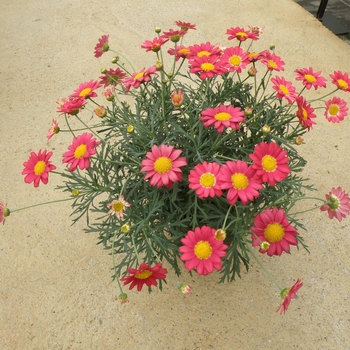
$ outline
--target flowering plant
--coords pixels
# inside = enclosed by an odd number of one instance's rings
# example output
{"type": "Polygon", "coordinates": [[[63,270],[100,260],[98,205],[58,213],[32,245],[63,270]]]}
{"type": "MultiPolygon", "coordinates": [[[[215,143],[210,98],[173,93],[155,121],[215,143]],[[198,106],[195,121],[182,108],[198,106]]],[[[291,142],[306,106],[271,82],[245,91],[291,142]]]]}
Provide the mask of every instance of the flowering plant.
{"type": "MultiPolygon", "coordinates": [[[[47,138],[68,130],[73,136],[72,143],[63,154],[62,161],[67,167],[59,173],[50,160],[53,152],[45,150],[31,153],[22,173],[26,183],[47,184],[51,172],[63,177],[65,184],[57,187],[68,194],[68,200],[72,200],[74,223],[85,215],[87,220],[86,231],[97,234],[98,240],[112,255],[114,274],[120,288],[119,300],[123,303],[127,301],[122,284],[141,291],[144,285],[161,287],[171,274],[163,264],[171,267],[176,275],[180,275],[182,261],[187,269],[205,276],[219,269],[221,282],[230,281],[241,274],[242,268],[248,270],[251,257],[260,263],[257,252],[272,257],[291,252],[291,246],[306,246],[299,232],[304,227],[293,210],[297,201],[308,198],[305,193],[315,189],[300,173],[307,162],[296,151],[303,142],[302,136],[315,125],[316,112],[304,95],[310,89],[326,89],[326,78],[310,67],[295,70],[298,87],[280,75],[286,63],[271,48],[260,52],[251,51],[251,45],[262,33],[262,27],[252,27],[248,30],[238,27],[229,28],[226,33],[232,46],[225,47],[209,43],[184,45],[184,38],[196,25],[177,21],[178,28],[163,32],[156,27],[156,37],[143,43],[140,47],[157,56],[153,66],[136,70],[121,54],[112,58],[115,69],[103,69],[99,81],[91,80],[80,85],[69,97],[58,101],[57,111],[64,117],[67,130],[62,130],[60,123],[53,119],[47,138]],[[92,122],[83,117],[83,113],[93,115],[92,122]],[[96,92],[104,88],[101,95],[96,92]]],[[[347,73],[336,71],[330,76],[334,89],[318,99],[329,122],[340,122],[347,114],[346,102],[339,97],[325,99],[336,91],[350,92],[350,79],[347,73]]],[[[319,208],[340,221],[350,213],[350,198],[339,186],[331,190],[320,202],[319,208]]],[[[277,311],[284,313],[303,284],[299,278],[291,288],[279,288],[283,300],[277,311]]],[[[110,50],[109,36],[103,34],[95,48],[95,57],[100,57],[110,50]]],[[[6,204],[0,202],[0,223],[11,213],[6,204]]],[[[179,282],[179,291],[189,294],[192,287],[179,282]]]]}

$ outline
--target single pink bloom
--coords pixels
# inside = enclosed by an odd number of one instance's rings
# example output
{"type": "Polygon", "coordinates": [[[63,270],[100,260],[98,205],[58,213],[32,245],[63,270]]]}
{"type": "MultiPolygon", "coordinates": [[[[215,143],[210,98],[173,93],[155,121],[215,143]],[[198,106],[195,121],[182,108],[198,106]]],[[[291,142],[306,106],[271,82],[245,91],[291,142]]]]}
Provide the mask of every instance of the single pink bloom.
{"type": "Polygon", "coordinates": [[[190,59],[197,57],[210,56],[220,56],[222,52],[222,50],[217,46],[213,45],[209,42],[206,43],[199,44],[197,44],[187,47],[190,51],[190,53],[187,57],[190,59]]]}
{"type": "Polygon", "coordinates": [[[203,80],[207,78],[212,78],[217,75],[221,75],[227,71],[221,64],[217,57],[215,56],[204,56],[200,57],[195,57],[190,60],[189,59],[190,71],[192,73],[197,73],[200,75],[200,79],[203,80]]]}
{"type": "Polygon", "coordinates": [[[220,177],[219,176],[220,172],[220,168],[219,164],[215,163],[216,162],[210,163],[204,162],[196,165],[189,173],[188,179],[190,183],[188,188],[195,190],[199,198],[204,198],[208,197],[221,196],[222,194],[220,177]]]}
{"type": "Polygon", "coordinates": [[[269,50],[265,50],[259,53],[259,60],[265,65],[266,65],[268,70],[271,71],[284,71],[284,67],[285,63],[279,56],[273,53],[272,54],[269,50]]]}
{"type": "Polygon", "coordinates": [[[303,284],[300,279],[297,279],[296,283],[290,288],[286,288],[281,291],[280,295],[283,300],[281,304],[276,311],[276,312],[280,312],[281,315],[285,313],[287,311],[290,304],[291,300],[295,298],[297,293],[299,290],[303,285],[303,284]]]}
{"type": "Polygon", "coordinates": [[[264,27],[262,26],[257,25],[253,26],[249,25],[248,26],[252,32],[257,32],[255,33],[261,34],[263,33],[264,27]]]}
{"type": "Polygon", "coordinates": [[[128,268],[129,275],[125,276],[120,279],[124,284],[124,286],[130,284],[129,290],[132,290],[137,285],[137,291],[141,291],[145,283],[149,287],[153,286],[157,286],[158,283],[157,280],[162,280],[166,278],[167,270],[166,268],[162,268],[162,263],[157,263],[155,266],[151,267],[147,264],[142,262],[138,269],[128,268]]]}
{"type": "Polygon", "coordinates": [[[338,89],[348,92],[350,92],[350,78],[348,74],[347,73],[343,73],[340,71],[334,71],[334,73],[329,75],[332,79],[332,83],[337,86],[338,89]]]}
{"type": "Polygon", "coordinates": [[[140,47],[146,49],[146,52],[152,51],[154,52],[158,52],[161,48],[169,39],[167,39],[163,37],[157,37],[152,40],[153,41],[148,40],[144,41],[144,43],[140,47]]]}
{"type": "Polygon", "coordinates": [[[194,24],[188,23],[190,22],[185,22],[178,20],[179,21],[175,21],[175,24],[183,30],[187,30],[186,31],[189,29],[196,30],[196,25],[194,24]]]}
{"type": "Polygon", "coordinates": [[[277,91],[276,97],[280,99],[285,98],[288,102],[290,104],[294,101],[297,96],[297,93],[295,88],[292,84],[291,82],[285,80],[285,78],[276,76],[275,78],[271,78],[271,80],[275,85],[272,86],[273,89],[277,91]]]}
{"type": "Polygon", "coordinates": [[[114,215],[118,218],[116,219],[122,220],[124,217],[124,212],[128,206],[129,207],[130,207],[130,203],[126,202],[123,195],[120,195],[118,199],[111,202],[107,204],[107,207],[111,207],[107,214],[112,215],[114,215]]]}
{"type": "Polygon", "coordinates": [[[255,163],[251,166],[256,172],[256,177],[259,178],[264,182],[268,182],[270,186],[274,186],[276,182],[280,182],[288,177],[291,171],[288,165],[289,158],[287,156],[287,151],[279,147],[276,143],[272,142],[268,143],[262,142],[260,144],[255,146],[254,153],[249,155],[249,158],[255,163]]]}
{"type": "Polygon", "coordinates": [[[167,32],[163,32],[163,34],[164,35],[160,36],[166,39],[170,40],[173,42],[178,42],[187,32],[187,30],[183,29],[177,30],[169,29],[169,31],[167,32]]]}
{"type": "Polygon", "coordinates": [[[171,56],[176,55],[175,59],[176,59],[177,62],[180,58],[187,58],[190,54],[191,53],[189,49],[183,45],[180,45],[175,48],[171,48],[167,51],[171,56]]]}
{"type": "Polygon", "coordinates": [[[179,90],[175,90],[171,93],[170,98],[174,107],[178,107],[177,108],[182,106],[184,101],[184,95],[181,89],[177,89],[179,90]]]}
{"type": "Polygon", "coordinates": [[[208,226],[204,226],[200,227],[196,227],[193,231],[188,231],[187,234],[181,241],[184,245],[179,248],[179,250],[182,254],[179,258],[185,262],[185,266],[189,271],[195,269],[199,275],[207,275],[213,272],[214,269],[219,270],[222,268],[222,263],[221,258],[226,256],[226,249],[229,247],[222,242],[224,241],[215,239],[215,229],[208,226]]]}
{"type": "Polygon", "coordinates": [[[328,215],[330,219],[336,218],[341,222],[343,218],[350,214],[350,202],[349,195],[339,187],[336,189],[333,187],[330,192],[326,196],[327,203],[320,207],[321,211],[328,211],[328,215]]]}
{"type": "Polygon", "coordinates": [[[133,87],[137,89],[142,83],[144,83],[149,82],[151,79],[151,75],[156,73],[157,70],[155,66],[153,66],[147,69],[143,68],[140,72],[136,73],[135,73],[130,77],[122,80],[126,88],[126,92],[128,92],[132,86],[133,87]]]}
{"type": "Polygon", "coordinates": [[[49,172],[57,168],[50,162],[50,158],[54,152],[49,152],[40,150],[37,154],[35,152],[31,152],[28,161],[23,163],[24,169],[22,172],[22,175],[26,175],[24,179],[25,183],[31,184],[30,183],[34,182],[34,187],[38,187],[41,182],[46,185],[48,181],[49,172]]]}
{"type": "Polygon", "coordinates": [[[50,129],[48,131],[47,139],[51,139],[55,134],[59,133],[60,129],[58,124],[56,120],[53,119],[51,125],[50,129]]]}
{"type": "Polygon", "coordinates": [[[221,166],[220,174],[221,184],[221,189],[228,189],[227,199],[230,205],[234,205],[239,198],[244,206],[249,202],[248,201],[260,196],[258,190],[262,189],[263,187],[261,180],[255,178],[255,170],[250,166],[246,162],[238,160],[239,161],[229,161],[221,166]]]}
{"type": "Polygon", "coordinates": [[[63,163],[67,163],[67,167],[69,164],[69,171],[74,171],[79,166],[80,170],[87,169],[90,167],[90,157],[97,153],[95,147],[102,143],[93,138],[92,134],[88,133],[84,133],[74,138],[72,144],[68,147],[68,151],[63,154],[63,163]]]}
{"type": "Polygon", "coordinates": [[[71,96],[67,99],[63,99],[56,102],[60,105],[57,107],[57,111],[63,113],[71,115],[77,115],[87,102],[85,98],[79,97],[73,97],[71,96]]]}
{"type": "Polygon", "coordinates": [[[219,133],[222,133],[225,129],[229,127],[238,131],[241,127],[239,123],[244,123],[245,121],[244,117],[245,115],[243,111],[238,107],[234,107],[231,105],[228,106],[224,105],[220,105],[219,107],[213,108],[208,108],[201,112],[199,119],[203,122],[205,127],[208,127],[212,125],[216,128],[219,133]]]}
{"type": "Polygon", "coordinates": [[[290,225],[283,209],[278,209],[274,206],[272,209],[268,208],[254,217],[254,226],[251,227],[251,231],[255,234],[251,235],[253,246],[260,246],[261,242],[268,242],[269,246],[267,250],[260,248],[259,253],[265,253],[269,256],[277,255],[280,256],[284,251],[288,253],[290,252],[290,245],[297,245],[298,243],[297,239],[295,238],[298,234],[294,227],[290,225]]]}
{"type": "Polygon", "coordinates": [[[153,145],[151,152],[147,152],[146,157],[142,162],[141,172],[146,172],[145,180],[146,179],[150,178],[150,185],[159,187],[165,186],[171,188],[173,183],[177,182],[182,181],[182,172],[180,167],[187,165],[187,161],[185,157],[180,157],[182,150],[174,150],[174,146],[167,146],[162,144],[160,147],[153,145]]]}
{"type": "Polygon", "coordinates": [[[296,115],[299,119],[299,124],[303,124],[304,128],[308,128],[309,132],[312,126],[317,124],[312,119],[316,118],[316,115],[313,113],[314,111],[310,104],[307,103],[303,96],[297,96],[295,100],[297,103],[298,110],[296,111],[296,115]]]}
{"type": "Polygon", "coordinates": [[[298,74],[297,75],[296,80],[302,81],[303,85],[309,90],[313,86],[317,91],[318,87],[326,87],[326,79],[323,77],[319,75],[321,75],[321,71],[315,72],[314,73],[312,67],[308,67],[310,68],[297,69],[293,71],[298,74]]]}
{"type": "Polygon", "coordinates": [[[255,31],[248,31],[243,29],[245,28],[237,27],[233,27],[235,28],[231,28],[227,29],[226,34],[229,35],[228,38],[228,40],[236,39],[239,41],[244,41],[248,39],[255,40],[255,41],[258,40],[259,36],[259,33],[255,31]]]}
{"type": "Polygon", "coordinates": [[[105,71],[104,75],[99,77],[100,79],[100,84],[101,84],[105,87],[112,85],[113,86],[117,85],[117,84],[122,82],[122,80],[126,77],[126,73],[122,70],[119,68],[115,69],[110,69],[105,71]]]}
{"type": "Polygon", "coordinates": [[[327,120],[333,123],[338,123],[344,119],[347,115],[348,114],[348,110],[346,101],[338,97],[333,96],[333,98],[325,102],[326,109],[324,114],[327,120]]]}
{"type": "Polygon", "coordinates": [[[244,68],[250,63],[250,61],[248,57],[248,53],[243,51],[243,49],[237,46],[236,47],[232,47],[225,49],[223,54],[220,59],[222,65],[226,67],[230,72],[234,72],[235,71],[239,73],[241,73],[244,68]]]}
{"type": "Polygon", "coordinates": [[[91,81],[83,83],[79,85],[78,89],[75,90],[73,94],[69,95],[72,97],[88,99],[87,98],[97,97],[95,90],[101,87],[100,83],[96,82],[98,81],[91,80],[91,81]]]}
{"type": "Polygon", "coordinates": [[[4,204],[1,200],[0,203],[0,223],[3,223],[4,226],[6,218],[6,217],[10,215],[10,212],[8,208],[7,209],[7,204],[4,204]]]}
{"type": "Polygon", "coordinates": [[[108,51],[109,49],[109,44],[108,39],[109,41],[109,35],[104,35],[100,38],[99,38],[98,42],[95,47],[95,49],[94,56],[97,58],[101,57],[103,54],[103,53],[108,51]]]}

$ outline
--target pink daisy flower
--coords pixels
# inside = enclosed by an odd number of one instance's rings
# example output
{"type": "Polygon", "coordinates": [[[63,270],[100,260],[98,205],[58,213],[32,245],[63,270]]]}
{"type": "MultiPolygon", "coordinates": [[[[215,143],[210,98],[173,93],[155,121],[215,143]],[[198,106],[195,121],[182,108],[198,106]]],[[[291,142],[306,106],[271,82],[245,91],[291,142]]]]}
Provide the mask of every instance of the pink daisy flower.
{"type": "Polygon", "coordinates": [[[226,163],[221,166],[220,174],[221,184],[221,189],[228,189],[227,199],[230,205],[234,205],[239,198],[244,206],[247,204],[249,200],[253,200],[260,195],[258,191],[263,188],[263,186],[260,180],[255,178],[255,170],[250,166],[246,162],[238,160],[239,161],[230,161],[226,163]]]}
{"type": "Polygon", "coordinates": [[[338,97],[333,97],[333,98],[325,102],[326,109],[324,114],[327,120],[333,123],[337,123],[343,120],[347,115],[348,110],[346,101],[338,97]]]}
{"type": "Polygon", "coordinates": [[[221,49],[217,46],[212,45],[210,42],[206,42],[208,43],[203,43],[199,45],[197,44],[187,47],[190,51],[190,55],[188,55],[188,58],[191,58],[207,56],[207,57],[212,56],[220,56],[221,52],[221,49]]]}
{"type": "Polygon", "coordinates": [[[136,73],[133,74],[132,77],[127,78],[123,79],[123,82],[126,88],[126,92],[128,92],[132,86],[133,87],[137,89],[142,83],[144,83],[149,82],[151,79],[151,75],[156,73],[157,70],[155,66],[151,66],[151,67],[147,69],[143,68],[140,72],[136,73]]]}
{"type": "Polygon", "coordinates": [[[255,40],[255,41],[258,40],[259,36],[259,33],[255,31],[247,31],[240,27],[233,27],[235,28],[231,28],[227,29],[226,34],[229,35],[228,38],[228,40],[236,39],[239,41],[244,41],[248,39],[255,40]]]}
{"type": "Polygon", "coordinates": [[[245,122],[244,118],[245,114],[239,107],[220,105],[219,107],[213,108],[208,108],[201,112],[199,119],[203,122],[205,127],[208,127],[212,125],[216,128],[219,133],[223,132],[225,128],[231,127],[233,129],[239,130],[241,126],[240,126],[239,122],[245,122]]]}
{"type": "Polygon", "coordinates": [[[203,80],[207,78],[212,78],[216,75],[221,75],[227,71],[223,68],[218,60],[219,59],[215,56],[204,56],[200,57],[196,57],[192,59],[189,61],[190,67],[190,72],[192,73],[196,73],[200,74],[200,79],[203,80]]]}
{"type": "Polygon", "coordinates": [[[78,89],[75,90],[73,94],[69,95],[72,97],[83,98],[88,99],[86,98],[97,97],[97,94],[93,91],[101,87],[101,85],[96,81],[90,80],[92,81],[86,82],[84,83],[79,85],[78,89]]]}
{"type": "Polygon", "coordinates": [[[332,188],[331,191],[326,196],[327,203],[320,207],[321,211],[328,211],[328,215],[330,219],[333,219],[334,217],[340,221],[348,215],[350,214],[350,202],[349,195],[344,191],[343,191],[341,187],[336,188],[338,189],[332,188]]]}
{"type": "Polygon", "coordinates": [[[149,287],[153,286],[157,286],[158,283],[157,280],[162,280],[166,278],[167,270],[166,268],[162,268],[162,263],[157,263],[155,266],[151,267],[147,264],[142,262],[138,269],[128,268],[129,275],[125,276],[120,279],[124,284],[124,286],[130,284],[129,290],[132,290],[137,285],[137,291],[141,291],[145,283],[149,287]]]}
{"type": "Polygon", "coordinates": [[[264,27],[262,26],[257,25],[255,26],[248,25],[248,26],[252,32],[257,32],[255,33],[261,34],[263,33],[264,27]]]}
{"type": "Polygon", "coordinates": [[[94,57],[98,58],[102,56],[105,51],[106,53],[109,49],[109,44],[108,39],[109,41],[109,35],[103,35],[98,41],[98,42],[95,47],[94,57]]]}
{"type": "Polygon", "coordinates": [[[57,111],[63,113],[65,113],[71,115],[77,115],[84,106],[87,103],[85,99],[80,97],[73,97],[71,96],[67,99],[63,99],[56,102],[60,105],[57,107],[57,111]]]}
{"type": "Polygon", "coordinates": [[[216,162],[211,163],[203,162],[202,164],[198,164],[190,171],[188,179],[190,183],[188,188],[195,190],[199,198],[204,198],[208,197],[221,196],[222,192],[220,185],[220,177],[219,179],[220,167],[216,162]]]}
{"type": "Polygon", "coordinates": [[[286,81],[284,77],[278,77],[278,76],[274,78],[271,78],[271,80],[275,85],[272,86],[273,89],[277,91],[276,97],[280,99],[285,98],[288,102],[290,104],[294,101],[297,96],[297,93],[295,88],[290,81],[286,81]]]}
{"type": "Polygon", "coordinates": [[[23,163],[24,169],[22,172],[22,175],[26,175],[24,179],[25,183],[31,184],[30,183],[34,182],[34,187],[39,187],[40,181],[46,185],[48,181],[49,172],[54,170],[57,168],[49,161],[53,153],[54,152],[50,152],[39,150],[38,154],[31,152],[28,161],[23,163]]]}
{"type": "Polygon", "coordinates": [[[340,71],[334,71],[334,73],[329,75],[332,79],[332,83],[336,85],[338,89],[349,92],[350,90],[350,78],[347,73],[343,73],[340,71]]]}
{"type": "Polygon", "coordinates": [[[265,50],[260,53],[259,58],[262,63],[268,67],[266,68],[270,71],[284,71],[284,67],[285,63],[279,56],[267,50],[265,50]]]}
{"type": "Polygon", "coordinates": [[[1,200],[0,203],[0,223],[5,224],[6,216],[7,218],[10,214],[10,210],[7,208],[7,204],[4,204],[1,200]]]}
{"type": "Polygon", "coordinates": [[[238,47],[232,47],[225,49],[223,54],[220,60],[225,67],[231,72],[237,71],[235,72],[241,73],[244,68],[250,63],[250,61],[248,57],[248,53],[243,51],[243,49],[237,46],[238,47]]]}
{"type": "Polygon", "coordinates": [[[207,275],[213,272],[214,269],[220,270],[222,266],[221,258],[227,254],[225,250],[229,247],[221,241],[215,238],[215,229],[207,226],[200,227],[196,227],[194,231],[188,231],[187,234],[181,241],[184,245],[179,248],[179,250],[182,254],[179,258],[185,262],[185,266],[189,271],[195,269],[199,275],[207,275]]]}
{"type": "Polygon", "coordinates": [[[297,293],[299,290],[303,285],[303,284],[300,279],[297,279],[296,283],[290,288],[286,288],[281,291],[280,295],[283,300],[281,304],[276,311],[276,312],[280,312],[281,315],[285,313],[287,311],[290,304],[291,300],[295,298],[297,293]]]}
{"type": "Polygon", "coordinates": [[[274,186],[276,182],[280,182],[289,176],[288,175],[291,171],[288,165],[289,158],[287,156],[287,151],[279,147],[276,143],[272,142],[268,143],[262,142],[259,145],[255,146],[254,153],[249,155],[249,158],[255,163],[251,166],[256,172],[256,177],[260,178],[264,182],[268,182],[270,186],[274,186]]]}
{"type": "Polygon", "coordinates": [[[163,37],[157,37],[152,40],[153,41],[148,40],[144,41],[144,43],[140,47],[146,49],[146,52],[152,51],[154,52],[158,52],[161,48],[169,39],[167,39],[163,37]]]}
{"type": "Polygon", "coordinates": [[[173,42],[178,42],[187,32],[187,30],[183,29],[177,30],[169,29],[169,31],[167,32],[163,32],[163,33],[162,37],[166,39],[170,40],[173,42]]]}
{"type": "Polygon", "coordinates": [[[182,172],[180,167],[187,165],[186,157],[180,157],[182,150],[174,150],[174,146],[167,146],[162,144],[160,147],[153,145],[151,152],[147,152],[146,157],[148,159],[142,160],[141,172],[146,172],[145,180],[146,179],[150,178],[150,185],[159,187],[165,186],[171,188],[173,183],[177,182],[182,181],[182,172]]]}
{"type": "Polygon", "coordinates": [[[261,242],[268,242],[269,246],[267,250],[260,248],[259,253],[267,253],[268,256],[276,255],[280,256],[283,252],[290,252],[290,245],[297,245],[298,243],[297,239],[295,238],[298,234],[294,227],[290,225],[283,209],[278,209],[274,206],[272,209],[268,208],[254,217],[254,226],[251,227],[251,231],[255,233],[251,237],[253,246],[260,246],[261,242]]]}
{"type": "Polygon", "coordinates": [[[174,107],[178,108],[182,106],[184,101],[184,95],[181,89],[177,89],[179,90],[175,90],[171,93],[170,98],[174,107]]]}
{"type": "Polygon", "coordinates": [[[51,125],[50,129],[48,131],[47,139],[51,139],[55,134],[59,133],[60,129],[56,120],[53,119],[51,125]]]}
{"type": "Polygon", "coordinates": [[[307,103],[303,96],[299,96],[294,100],[296,100],[298,109],[296,112],[296,115],[299,119],[299,124],[303,124],[304,128],[308,128],[308,132],[311,129],[312,125],[317,124],[312,119],[317,117],[314,113],[313,114],[314,110],[309,103],[308,105],[307,103]]]}
{"type": "Polygon", "coordinates": [[[97,153],[95,147],[102,143],[93,138],[92,134],[88,133],[84,133],[74,138],[72,144],[68,147],[68,151],[63,154],[63,163],[67,163],[67,167],[70,164],[69,171],[74,171],[78,166],[81,170],[90,168],[90,157],[97,153]]]}
{"type": "Polygon", "coordinates": [[[123,195],[120,195],[118,199],[111,202],[107,204],[107,207],[111,207],[107,214],[112,215],[114,215],[118,218],[116,219],[122,220],[124,217],[124,212],[128,206],[129,207],[130,207],[130,203],[126,202],[123,195]]]}
{"type": "Polygon", "coordinates": [[[249,52],[248,55],[248,60],[251,62],[255,62],[259,60],[261,58],[259,53],[252,51],[253,52],[249,52]]]}
{"type": "Polygon", "coordinates": [[[187,30],[186,31],[189,29],[196,30],[196,25],[194,24],[192,24],[188,22],[178,21],[180,20],[176,21],[175,20],[175,24],[183,30],[187,30]]]}
{"type": "Polygon", "coordinates": [[[190,54],[191,53],[190,49],[184,46],[185,45],[180,45],[175,48],[171,48],[167,51],[171,56],[176,55],[175,59],[176,59],[177,62],[180,58],[187,58],[190,54]]]}
{"type": "Polygon", "coordinates": [[[297,75],[296,80],[302,81],[303,85],[309,90],[313,86],[317,91],[318,87],[326,87],[326,79],[323,77],[319,75],[321,75],[321,71],[315,72],[314,73],[312,67],[308,67],[310,68],[297,69],[293,71],[298,74],[297,75]]]}
{"type": "Polygon", "coordinates": [[[99,77],[100,79],[100,84],[101,84],[105,87],[112,85],[114,86],[121,82],[126,77],[126,73],[122,70],[119,68],[115,69],[111,69],[107,70],[106,71],[104,75],[99,77]]]}

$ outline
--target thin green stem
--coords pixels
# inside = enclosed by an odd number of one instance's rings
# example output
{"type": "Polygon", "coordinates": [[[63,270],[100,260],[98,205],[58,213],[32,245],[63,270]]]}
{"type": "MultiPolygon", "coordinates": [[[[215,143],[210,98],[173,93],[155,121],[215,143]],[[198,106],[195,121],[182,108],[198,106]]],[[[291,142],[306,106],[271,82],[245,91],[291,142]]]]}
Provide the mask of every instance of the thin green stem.
{"type": "Polygon", "coordinates": [[[73,198],[68,198],[64,199],[51,201],[45,202],[40,203],[25,207],[13,210],[11,210],[11,213],[17,212],[28,209],[44,205],[56,203],[63,202],[75,199],[77,197],[71,197],[73,198]]]}

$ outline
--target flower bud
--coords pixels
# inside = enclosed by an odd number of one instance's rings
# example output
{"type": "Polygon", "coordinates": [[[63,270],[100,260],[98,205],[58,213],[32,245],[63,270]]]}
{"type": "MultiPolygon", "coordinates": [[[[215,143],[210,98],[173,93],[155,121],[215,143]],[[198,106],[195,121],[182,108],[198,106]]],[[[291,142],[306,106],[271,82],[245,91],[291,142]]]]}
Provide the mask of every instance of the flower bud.
{"type": "Polygon", "coordinates": [[[252,108],[248,106],[246,106],[244,110],[245,117],[246,116],[251,116],[253,113],[253,108],[252,108]]]}
{"type": "Polygon", "coordinates": [[[181,107],[183,104],[184,99],[184,95],[181,89],[176,90],[178,91],[174,90],[170,96],[172,103],[174,106],[175,107],[181,107]]]}
{"type": "Polygon", "coordinates": [[[131,227],[129,226],[131,225],[125,224],[121,226],[121,231],[124,233],[126,233],[130,232],[131,227]]]}
{"type": "Polygon", "coordinates": [[[216,240],[224,241],[227,235],[225,230],[221,229],[219,229],[215,231],[214,235],[216,240]]]}
{"type": "Polygon", "coordinates": [[[262,250],[268,250],[270,246],[270,243],[266,241],[262,241],[264,242],[261,242],[260,247],[262,250]]]}
{"type": "Polygon", "coordinates": [[[271,44],[269,48],[270,50],[274,50],[275,49],[275,45],[273,44],[271,44]]]}
{"type": "Polygon", "coordinates": [[[271,129],[269,125],[265,124],[261,129],[261,131],[264,135],[268,135],[271,131],[271,129]]]}
{"type": "Polygon", "coordinates": [[[304,139],[300,136],[296,137],[294,141],[296,145],[301,145],[303,143],[304,139]]]}
{"type": "Polygon", "coordinates": [[[163,63],[160,61],[156,61],[156,62],[155,66],[157,71],[159,71],[163,69],[163,63]]]}
{"type": "Polygon", "coordinates": [[[127,133],[133,133],[134,131],[134,126],[130,125],[127,127],[127,133]]]}
{"type": "Polygon", "coordinates": [[[106,89],[103,93],[103,94],[107,100],[108,101],[113,101],[114,99],[114,91],[111,89],[110,88],[106,89]]]}
{"type": "Polygon", "coordinates": [[[79,190],[77,189],[73,189],[72,192],[71,192],[74,197],[77,197],[79,194],[79,190]]]}
{"type": "Polygon", "coordinates": [[[123,292],[119,294],[118,299],[119,300],[121,304],[123,304],[129,301],[126,293],[123,292]]]}
{"type": "Polygon", "coordinates": [[[94,110],[95,115],[100,118],[104,118],[107,114],[107,112],[105,108],[106,107],[100,106],[98,107],[94,110]]]}
{"type": "Polygon", "coordinates": [[[180,292],[186,295],[190,294],[191,290],[192,290],[191,286],[190,286],[186,284],[181,284],[178,289],[179,289],[180,292]]]}
{"type": "Polygon", "coordinates": [[[257,69],[253,66],[251,66],[248,71],[248,75],[251,76],[251,77],[256,75],[257,73],[257,69]]]}
{"type": "Polygon", "coordinates": [[[113,64],[117,63],[119,60],[119,56],[115,56],[111,61],[113,64]]]}
{"type": "Polygon", "coordinates": [[[105,74],[107,72],[106,68],[101,68],[100,70],[101,74],[105,74]]]}
{"type": "Polygon", "coordinates": [[[161,28],[159,27],[155,27],[155,31],[158,35],[161,31],[161,28]]]}

